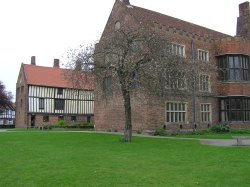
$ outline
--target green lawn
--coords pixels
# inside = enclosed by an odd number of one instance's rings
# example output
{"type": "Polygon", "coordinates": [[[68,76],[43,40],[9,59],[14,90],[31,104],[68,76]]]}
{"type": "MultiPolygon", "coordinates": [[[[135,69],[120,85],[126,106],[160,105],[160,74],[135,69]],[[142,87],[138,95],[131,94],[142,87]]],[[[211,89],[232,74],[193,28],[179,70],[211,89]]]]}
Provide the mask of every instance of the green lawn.
{"type": "Polygon", "coordinates": [[[90,133],[72,132],[35,132],[30,131],[24,132],[8,132],[0,133],[0,186],[22,186],[26,187],[33,186],[103,186],[111,187],[124,186],[132,187],[130,186],[172,186],[207,186],[211,187],[232,186],[250,186],[250,148],[232,147],[215,147],[204,145],[200,145],[198,141],[194,140],[155,139],[135,137],[132,143],[123,143],[119,141],[120,136],[90,133]]]}

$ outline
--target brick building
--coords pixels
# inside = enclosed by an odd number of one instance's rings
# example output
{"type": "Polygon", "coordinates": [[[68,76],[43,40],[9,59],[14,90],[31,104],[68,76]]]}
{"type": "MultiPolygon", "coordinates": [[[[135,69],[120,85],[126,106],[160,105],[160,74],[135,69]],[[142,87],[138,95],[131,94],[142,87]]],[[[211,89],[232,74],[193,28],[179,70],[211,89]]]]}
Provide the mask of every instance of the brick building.
{"type": "MultiPolygon", "coordinates": [[[[135,97],[131,97],[132,113],[132,123],[134,131],[140,131],[153,130],[163,128],[174,130],[182,129],[187,130],[195,128],[200,129],[204,129],[210,127],[216,123],[223,122],[230,124],[232,128],[250,128],[250,72],[249,67],[250,59],[250,3],[246,2],[239,5],[239,16],[237,22],[237,36],[231,36],[198,25],[145,9],[131,5],[129,0],[116,0],[98,46],[103,44],[105,40],[114,34],[117,29],[133,25],[149,26],[154,32],[166,37],[171,43],[173,51],[177,55],[181,56],[188,64],[192,59],[198,73],[198,85],[194,97],[187,97],[186,100],[179,100],[174,95],[166,98],[160,101],[154,101],[152,97],[140,101],[135,97]]],[[[122,99],[120,95],[114,93],[110,95],[110,99],[104,100],[95,94],[95,122],[96,130],[122,131],[124,128],[124,112],[122,99]]],[[[101,82],[96,82],[96,88],[102,88],[105,81],[101,82]]]]}
{"type": "Polygon", "coordinates": [[[47,125],[56,124],[60,120],[65,120],[68,124],[77,123],[93,122],[93,109],[94,105],[93,90],[93,85],[91,81],[80,89],[75,89],[72,83],[64,78],[70,70],[60,68],[58,59],[54,59],[54,67],[47,67],[37,66],[35,56],[31,56],[31,64],[22,64],[20,70],[16,86],[16,127],[18,128],[35,127],[43,125],[47,125]]]}

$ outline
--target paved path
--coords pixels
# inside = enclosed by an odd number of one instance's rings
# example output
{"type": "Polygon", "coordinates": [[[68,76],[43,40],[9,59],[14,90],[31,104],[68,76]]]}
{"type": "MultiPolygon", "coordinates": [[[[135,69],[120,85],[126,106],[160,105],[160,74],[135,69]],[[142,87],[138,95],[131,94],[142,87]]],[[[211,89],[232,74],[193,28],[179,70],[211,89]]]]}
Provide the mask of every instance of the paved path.
{"type": "Polygon", "coordinates": [[[237,140],[235,139],[200,139],[200,143],[203,144],[205,144],[215,146],[224,146],[229,147],[227,146],[231,147],[229,146],[244,147],[250,147],[250,141],[249,139],[245,140],[242,140],[242,145],[238,146],[237,145],[237,140]]]}
{"type": "MultiPolygon", "coordinates": [[[[156,136],[141,134],[133,134],[133,136],[142,137],[154,138],[165,139],[185,140],[198,140],[201,144],[215,146],[229,147],[233,146],[240,147],[250,147],[250,141],[249,139],[245,140],[242,141],[242,146],[237,146],[237,142],[236,139],[210,139],[192,138],[182,138],[174,137],[160,136],[156,136]]],[[[99,133],[112,134],[122,135],[122,133],[116,132],[110,132],[109,132],[100,131],[95,133],[99,133]]]]}

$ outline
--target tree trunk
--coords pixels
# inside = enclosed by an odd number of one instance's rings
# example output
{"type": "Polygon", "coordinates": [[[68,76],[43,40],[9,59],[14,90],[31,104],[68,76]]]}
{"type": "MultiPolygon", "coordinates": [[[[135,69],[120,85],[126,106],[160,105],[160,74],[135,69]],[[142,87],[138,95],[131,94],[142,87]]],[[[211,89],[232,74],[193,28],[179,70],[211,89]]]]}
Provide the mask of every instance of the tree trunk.
{"type": "Polygon", "coordinates": [[[123,90],[124,105],[125,113],[125,121],[124,138],[124,142],[131,142],[132,134],[132,128],[131,111],[131,107],[130,96],[130,92],[127,90],[123,90]]]}

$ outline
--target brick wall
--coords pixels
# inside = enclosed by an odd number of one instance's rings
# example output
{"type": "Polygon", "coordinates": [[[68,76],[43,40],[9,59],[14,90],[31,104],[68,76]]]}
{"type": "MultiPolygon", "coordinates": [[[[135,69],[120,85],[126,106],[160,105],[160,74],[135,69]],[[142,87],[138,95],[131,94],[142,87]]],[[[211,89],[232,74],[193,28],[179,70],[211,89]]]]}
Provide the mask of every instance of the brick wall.
{"type": "Polygon", "coordinates": [[[26,128],[28,123],[28,118],[27,114],[28,108],[28,85],[27,85],[24,73],[23,64],[20,69],[20,70],[16,86],[16,112],[15,127],[18,128],[26,128]]]}
{"type": "MultiPolygon", "coordinates": [[[[44,116],[47,114],[35,114],[35,127],[37,127],[43,125],[56,125],[58,123],[59,119],[59,115],[48,115],[46,116],[49,116],[49,120],[48,122],[44,122],[43,120],[43,116],[44,116]]],[[[67,124],[72,124],[87,123],[87,116],[76,116],[76,120],[75,122],[71,121],[71,115],[67,115],[69,116],[64,116],[64,119],[67,124]]],[[[28,124],[30,125],[28,125],[30,128],[31,124],[31,118],[32,114],[29,114],[28,117],[29,121],[28,124]]],[[[93,123],[94,119],[94,118],[92,115],[90,118],[90,122],[93,123]]]]}

